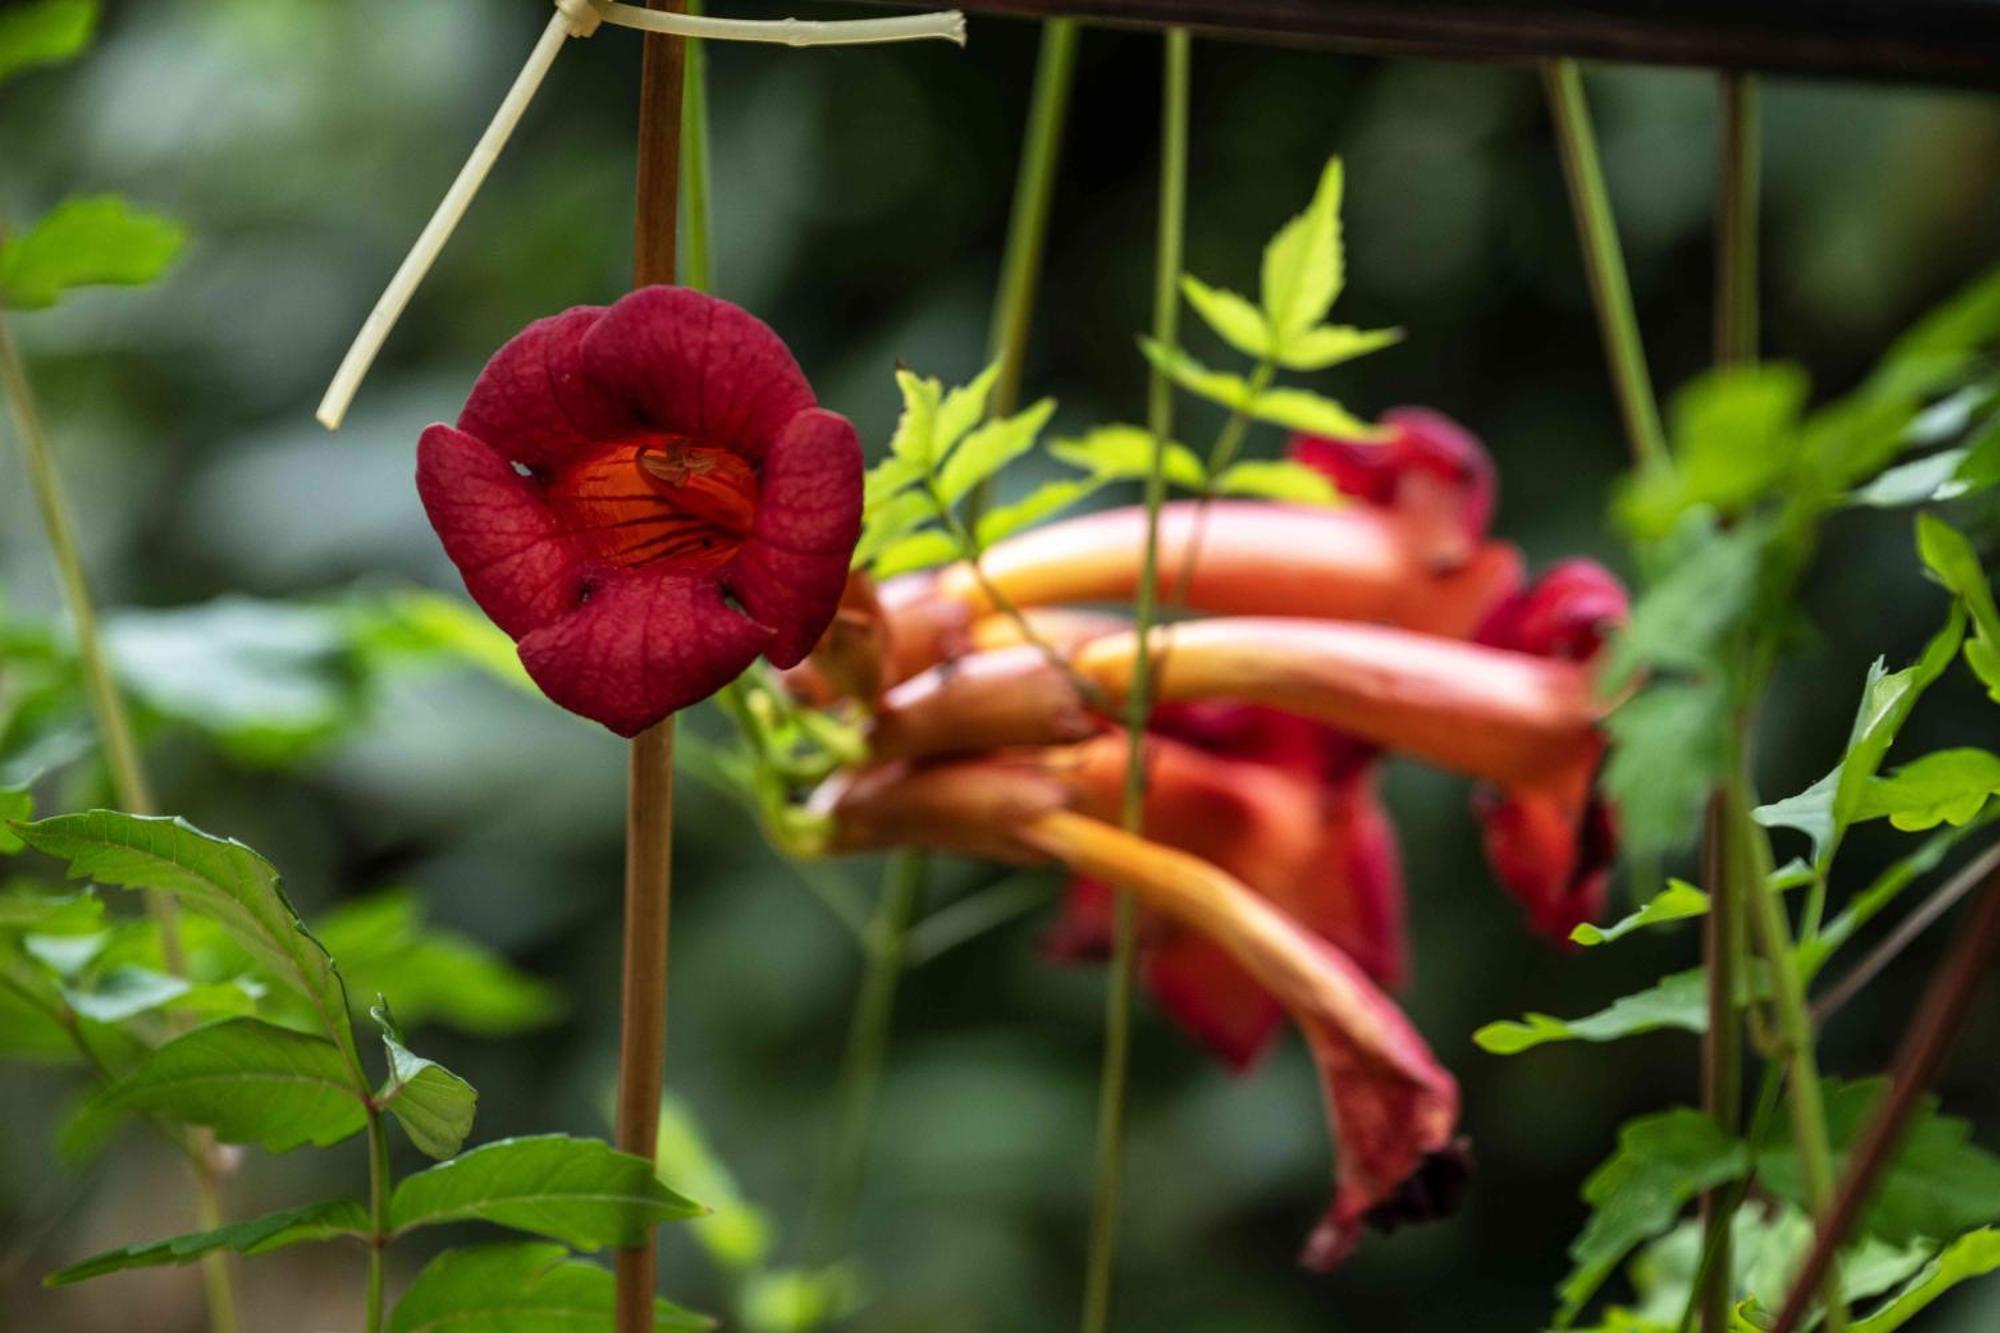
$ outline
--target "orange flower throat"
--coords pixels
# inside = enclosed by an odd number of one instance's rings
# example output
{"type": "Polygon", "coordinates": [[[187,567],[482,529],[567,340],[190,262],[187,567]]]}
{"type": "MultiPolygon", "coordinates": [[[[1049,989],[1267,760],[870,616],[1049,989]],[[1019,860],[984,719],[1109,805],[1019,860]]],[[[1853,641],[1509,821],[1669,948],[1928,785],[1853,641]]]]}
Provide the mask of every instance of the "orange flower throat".
{"type": "Polygon", "coordinates": [[[752,466],[731,450],[698,444],[685,436],[649,435],[607,444],[557,473],[549,483],[547,495],[573,535],[595,556],[622,569],[666,564],[678,571],[702,574],[732,560],[751,528],[758,496],[758,478],[752,466]]]}

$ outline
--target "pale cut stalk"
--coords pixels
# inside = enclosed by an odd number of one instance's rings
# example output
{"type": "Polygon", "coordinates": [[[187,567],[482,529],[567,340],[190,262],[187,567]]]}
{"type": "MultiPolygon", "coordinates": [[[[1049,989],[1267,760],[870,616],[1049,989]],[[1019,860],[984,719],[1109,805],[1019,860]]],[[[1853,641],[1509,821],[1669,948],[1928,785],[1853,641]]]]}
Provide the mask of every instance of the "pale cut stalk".
{"type": "MultiPolygon", "coordinates": [[[[395,325],[463,217],[570,35],[587,36],[589,32],[560,7],[551,17],[493,117],[348,349],[316,411],[316,419],[329,431],[339,429],[362,382],[395,325]]],[[[590,6],[603,22],[678,36],[784,45],[789,47],[834,46],[939,39],[965,44],[964,18],[956,11],[877,19],[813,22],[794,20],[735,20],[666,13],[615,3],[590,6]]]]}

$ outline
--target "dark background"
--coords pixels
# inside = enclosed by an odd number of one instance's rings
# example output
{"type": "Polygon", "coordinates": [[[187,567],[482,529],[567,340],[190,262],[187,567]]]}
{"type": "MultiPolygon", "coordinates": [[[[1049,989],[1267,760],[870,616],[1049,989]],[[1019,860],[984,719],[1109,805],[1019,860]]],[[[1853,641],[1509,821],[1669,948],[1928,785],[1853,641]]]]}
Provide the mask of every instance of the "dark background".
{"type": "MultiPolygon", "coordinates": [[[[403,575],[457,590],[409,484],[417,431],[455,412],[482,359],[531,317],[616,296],[628,282],[637,37],[614,29],[571,46],[336,437],[310,419],[336,360],[511,78],[547,11],[528,0],[152,0],[110,5],[99,49],[75,68],[21,78],[0,92],[0,216],[31,219],[67,193],[116,190],[186,221],[192,241],[176,272],[149,291],[93,293],[20,321],[106,603],[176,606],[233,591],[286,596],[403,575]]],[[[1694,957],[1687,932],[1566,959],[1531,940],[1487,874],[1459,781],[1397,765],[1388,790],[1404,836],[1417,964],[1408,1007],[1462,1085],[1482,1173],[1459,1217],[1368,1244],[1338,1275],[1306,1275],[1291,1257],[1327,1197],[1328,1142],[1308,1063],[1292,1038],[1253,1076],[1233,1081],[1148,1013],[1137,1050],[1118,1326],[1135,1330],[1538,1328],[1584,1213],[1575,1192],[1623,1117],[1694,1097],[1695,1042],[1675,1034],[1498,1059],[1471,1045],[1475,1026],[1528,1009],[1580,1014],[1694,957]]],[[[1392,61],[1204,42],[1195,47],[1188,267],[1211,281],[1250,291],[1263,238],[1303,203],[1327,154],[1347,159],[1348,322],[1406,326],[1404,345],[1313,381],[1363,412],[1422,402],[1460,417],[1488,440],[1503,470],[1500,528],[1540,562],[1577,551],[1619,560],[1602,515],[1623,452],[1538,83],[1529,69],[1392,61]]],[[[551,1031],[501,1042],[428,1035],[424,1047],[482,1088],[479,1139],[550,1128],[601,1134],[613,1056],[623,762],[609,735],[481,677],[453,674],[394,683],[359,737],[286,772],[249,770],[169,731],[153,747],[165,807],[271,855],[309,908],[390,883],[419,886],[437,917],[504,950],[566,990],[574,1016],[551,1031]]],[[[765,316],[790,342],[822,396],[880,449],[894,417],[896,360],[955,382],[979,369],[1035,50],[1033,25],[975,18],[970,45],[816,52],[726,46],[712,52],[718,292],[765,316]]],[[[857,1256],[876,1301],[853,1326],[875,1331],[1059,1328],[1073,1321],[1088,1200],[1101,978],[1042,961],[1037,913],[909,978],[899,1011],[857,1256]]],[[[1897,330],[2000,254],[2000,106],[1977,95],[1773,80],[1766,86],[1765,348],[1809,365],[1823,393],[1849,385],[1897,330]]],[[[859,962],[845,936],[736,809],[689,782],[681,799],[669,1075],[749,1194],[799,1242],[859,962]]],[[[1085,33],[1027,382],[1070,431],[1143,411],[1158,104],[1156,37],[1085,33]]],[[[137,1137],[82,1179],[49,1165],[50,1074],[0,1072],[0,1244],[8,1253],[0,1325],[24,1329],[196,1328],[193,1270],[161,1270],[45,1295],[35,1275],[92,1249],[183,1229],[180,1174],[137,1137]],[[15,1229],[54,1198],[71,1204],[53,1229],[15,1229]]],[[[1707,362],[1715,88],[1704,74],[1604,68],[1589,83],[1655,373],[1664,393],[1707,362]]],[[[1915,572],[1907,514],[1839,518],[1808,596],[1820,633],[1784,673],[1765,719],[1767,793],[1796,791],[1833,761],[1869,659],[1907,660],[1944,608],[1915,572]]],[[[358,1324],[360,1260],[347,1251],[299,1249],[243,1266],[250,1329],[318,1329],[358,1324]]],[[[354,1188],[365,1167],[360,1146],[245,1162],[235,1190],[238,1215],[354,1188]]],[[[1831,1033],[1827,1066],[1849,1074],[1881,1067],[1939,941],[1931,940],[1831,1033]]],[[[56,606],[38,527],[12,457],[0,464],[0,576],[13,614],[56,606]]],[[[2000,1126],[2000,1025],[1989,997],[1945,1087],[1956,1110],[2000,1126]]],[[[1955,682],[1923,706],[1903,751],[1995,741],[1991,707],[1955,682]]],[[[704,1261],[676,1238],[665,1282],[691,1305],[718,1300],[704,1261]]],[[[1925,1328],[1993,1328],[2000,1304],[1976,1287],[1925,1328]]],[[[1871,833],[1845,858],[1848,887],[1894,842],[1871,833]]],[[[967,866],[940,878],[940,898],[991,873],[967,866]]],[[[1204,444],[1213,423],[1188,409],[1187,439],[1204,444]]],[[[865,897],[876,867],[839,867],[865,897]]]]}

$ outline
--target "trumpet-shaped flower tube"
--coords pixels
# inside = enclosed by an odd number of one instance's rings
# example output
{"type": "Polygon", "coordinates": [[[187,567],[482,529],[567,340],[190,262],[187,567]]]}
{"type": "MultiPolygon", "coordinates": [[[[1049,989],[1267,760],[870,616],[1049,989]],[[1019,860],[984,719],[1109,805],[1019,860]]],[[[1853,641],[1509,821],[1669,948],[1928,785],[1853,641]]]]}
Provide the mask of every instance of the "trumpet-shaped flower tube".
{"type": "Polygon", "coordinates": [[[474,600],[518,643],[523,665],[550,699],[629,737],[722,687],[761,654],[780,667],[799,662],[818,641],[840,602],[861,519],[861,456],[848,421],[819,407],[785,346],[766,325],[731,304],[681,288],[650,286],[606,308],[580,307],[530,325],[495,354],[476,383],[456,426],[432,425],[419,444],[417,481],[426,512],[474,600]]]}

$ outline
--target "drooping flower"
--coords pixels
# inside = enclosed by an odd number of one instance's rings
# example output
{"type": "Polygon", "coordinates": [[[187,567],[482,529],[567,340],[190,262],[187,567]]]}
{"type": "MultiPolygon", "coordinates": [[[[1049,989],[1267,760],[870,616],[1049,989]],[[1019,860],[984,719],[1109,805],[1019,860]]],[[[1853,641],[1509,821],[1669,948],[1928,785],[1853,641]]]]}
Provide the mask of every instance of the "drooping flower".
{"type": "Polygon", "coordinates": [[[1364,441],[1298,434],[1287,443],[1289,456],[1325,474],[1341,493],[1374,507],[1398,513],[1412,547],[1439,568],[1455,568],[1485,538],[1497,503],[1497,476],[1492,460],[1476,436],[1443,414],[1427,408],[1403,407],[1384,412],[1380,423],[1389,433],[1387,440],[1364,441]]]}
{"type": "Polygon", "coordinates": [[[476,603],[516,641],[527,672],[553,701],[629,737],[712,693],[761,655],[782,667],[809,653],[836,612],[859,531],[862,492],[859,442],[847,420],[820,407],[784,343],[761,321],[729,303],[687,289],[649,286],[607,307],[579,307],[531,324],[496,353],[477,381],[456,426],[430,426],[418,446],[418,489],[431,521],[476,603]]]}

